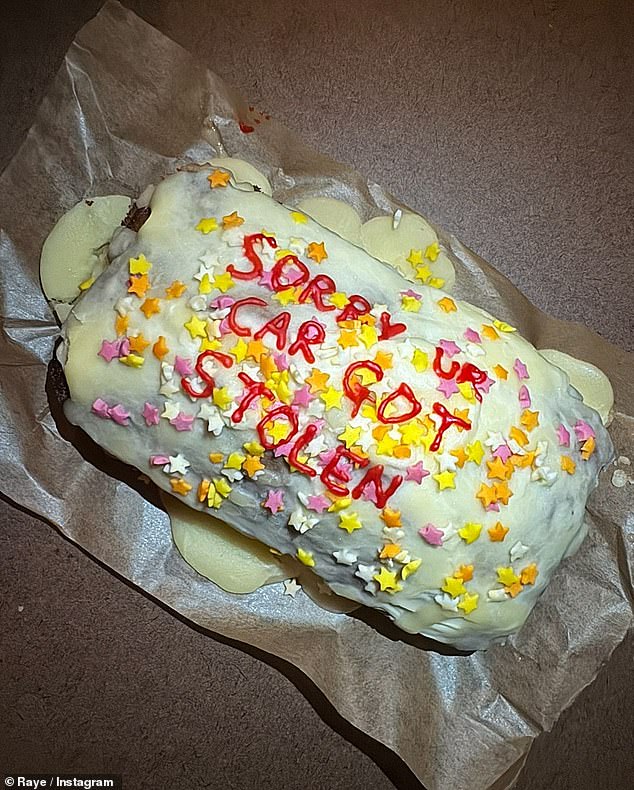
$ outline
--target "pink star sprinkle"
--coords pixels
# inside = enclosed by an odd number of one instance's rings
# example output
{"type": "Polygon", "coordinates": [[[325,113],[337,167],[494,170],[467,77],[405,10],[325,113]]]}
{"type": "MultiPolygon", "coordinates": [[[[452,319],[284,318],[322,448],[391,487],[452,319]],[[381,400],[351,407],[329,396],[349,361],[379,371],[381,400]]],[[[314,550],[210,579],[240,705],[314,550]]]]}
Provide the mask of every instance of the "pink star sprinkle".
{"type": "Polygon", "coordinates": [[[492,455],[501,459],[504,464],[509,459],[512,454],[511,449],[505,444],[501,444],[493,451],[492,455]]]}
{"type": "Polygon", "coordinates": [[[566,447],[570,447],[570,433],[563,424],[560,424],[556,431],[558,441],[560,445],[566,447]]]}
{"type": "Polygon", "coordinates": [[[163,466],[171,462],[168,456],[158,455],[150,455],[150,461],[151,465],[158,466],[163,466]]]}
{"type": "Polygon", "coordinates": [[[130,354],[130,340],[126,337],[121,339],[121,342],[119,350],[119,357],[124,357],[130,354]]]}
{"type": "Polygon", "coordinates": [[[279,371],[287,370],[289,367],[288,359],[285,353],[281,352],[282,353],[274,353],[273,356],[276,366],[279,371]]]}
{"type": "Polygon", "coordinates": [[[430,523],[419,530],[419,534],[429,545],[436,546],[441,546],[443,542],[444,532],[430,523]]]}
{"type": "Polygon", "coordinates": [[[516,358],[513,365],[513,368],[517,375],[520,380],[527,379],[529,378],[528,370],[524,363],[518,358],[516,358]]]}
{"type": "Polygon", "coordinates": [[[313,398],[307,385],[306,385],[301,388],[297,389],[294,394],[293,404],[294,406],[307,407],[313,398]]]}
{"type": "Polygon", "coordinates": [[[574,424],[573,429],[578,441],[581,442],[591,438],[595,438],[595,433],[592,427],[585,421],[580,419],[574,424]]]}
{"type": "Polygon", "coordinates": [[[495,503],[492,503],[485,508],[486,511],[491,512],[499,512],[500,508],[499,504],[495,503]]]}
{"type": "Polygon", "coordinates": [[[177,431],[191,431],[194,419],[194,415],[188,415],[182,412],[179,412],[176,417],[169,420],[170,424],[175,427],[177,431]]]}
{"type": "Polygon", "coordinates": [[[259,281],[259,285],[263,286],[273,291],[273,285],[271,281],[272,270],[265,270],[262,275],[259,281]]]}
{"type": "Polygon", "coordinates": [[[413,289],[409,289],[405,291],[401,291],[400,294],[403,297],[412,297],[418,300],[419,302],[422,298],[422,295],[412,290],[413,289]]]}
{"type": "Polygon", "coordinates": [[[145,402],[142,414],[148,427],[154,425],[158,425],[160,420],[159,413],[159,409],[149,402],[145,402]]]}
{"type": "Polygon", "coordinates": [[[266,499],[263,504],[263,507],[269,509],[272,514],[284,510],[284,495],[282,490],[270,490],[266,499]]]}
{"type": "Polygon", "coordinates": [[[111,362],[115,358],[119,357],[119,353],[121,345],[121,338],[114,341],[109,341],[104,339],[98,354],[100,356],[107,362],[111,362]]]}
{"type": "Polygon", "coordinates": [[[530,408],[531,404],[531,399],[530,394],[528,388],[523,384],[520,388],[518,395],[520,407],[524,409],[530,408]]]}
{"type": "Polygon", "coordinates": [[[210,302],[210,307],[216,309],[223,310],[232,306],[235,301],[233,297],[226,295],[221,295],[210,302]]]}
{"type": "Polygon", "coordinates": [[[496,383],[495,380],[488,376],[487,373],[485,380],[477,384],[476,386],[477,390],[488,394],[491,386],[496,383]]]}
{"type": "Polygon", "coordinates": [[[454,394],[459,392],[458,387],[454,379],[443,379],[436,389],[440,392],[447,398],[454,394]]]}
{"type": "Polygon", "coordinates": [[[104,400],[97,398],[93,403],[91,408],[92,412],[98,416],[103,419],[109,419],[110,417],[108,404],[104,400]]]}
{"type": "Polygon", "coordinates": [[[174,369],[181,377],[193,375],[193,368],[191,360],[188,358],[184,358],[176,354],[174,362],[174,369]]]}
{"type": "Polygon", "coordinates": [[[123,426],[127,426],[130,415],[121,404],[118,404],[113,407],[109,409],[108,413],[111,419],[118,424],[123,426]]]}
{"type": "Polygon", "coordinates": [[[453,341],[445,340],[440,340],[438,345],[442,348],[445,354],[450,358],[461,352],[460,347],[453,341]]]}
{"type": "Polygon", "coordinates": [[[481,338],[478,332],[473,329],[469,327],[465,331],[463,335],[465,339],[469,342],[476,343],[481,343],[481,338]]]}
{"type": "Polygon", "coordinates": [[[406,481],[412,481],[417,484],[421,484],[423,478],[429,476],[430,472],[424,469],[422,460],[417,463],[409,466],[406,470],[406,481]]]}
{"type": "Polygon", "coordinates": [[[307,508],[319,514],[323,513],[331,504],[330,500],[322,494],[317,495],[309,495],[307,498],[307,508]]]}
{"type": "Polygon", "coordinates": [[[274,457],[288,456],[294,444],[294,437],[293,440],[288,441],[284,443],[277,445],[274,449],[274,457]]]}

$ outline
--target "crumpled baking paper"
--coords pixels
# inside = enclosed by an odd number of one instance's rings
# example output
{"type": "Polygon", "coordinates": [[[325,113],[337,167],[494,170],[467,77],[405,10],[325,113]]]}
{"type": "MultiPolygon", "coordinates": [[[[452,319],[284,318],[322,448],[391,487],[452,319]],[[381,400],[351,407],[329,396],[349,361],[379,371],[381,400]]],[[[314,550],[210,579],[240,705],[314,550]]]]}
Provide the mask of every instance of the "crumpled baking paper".
{"type": "MultiPolygon", "coordinates": [[[[282,595],[279,583],[244,597],[227,594],[192,571],[173,548],[168,521],[153,490],[139,481],[137,473],[107,457],[82,434],[64,423],[48,371],[59,328],[39,285],[38,264],[41,245],[57,218],[83,197],[115,193],[134,195],[178,166],[220,154],[249,159],[269,176],[276,198],[291,205],[306,197],[325,194],[351,202],[364,219],[394,210],[399,203],[377,185],[306,147],[288,130],[249,107],[242,98],[181,47],[112,1],[78,33],[41,107],[26,140],[0,178],[0,276],[2,283],[0,486],[6,496],[44,518],[95,557],[195,623],[290,661],[312,679],[344,718],[398,753],[429,789],[508,786],[537,734],[552,727],[559,714],[593,678],[632,624],[632,568],[634,561],[634,486],[613,487],[609,468],[588,505],[589,535],[578,554],[565,561],[519,635],[485,653],[463,655],[430,643],[426,650],[384,620],[326,612],[302,594],[295,599],[282,595]]],[[[581,326],[554,321],[536,310],[506,279],[455,239],[438,232],[452,253],[457,272],[456,294],[515,324],[537,347],[554,347],[597,364],[610,376],[616,395],[616,413],[610,430],[617,454],[634,457],[634,395],[630,380],[633,359],[581,326]]]]}

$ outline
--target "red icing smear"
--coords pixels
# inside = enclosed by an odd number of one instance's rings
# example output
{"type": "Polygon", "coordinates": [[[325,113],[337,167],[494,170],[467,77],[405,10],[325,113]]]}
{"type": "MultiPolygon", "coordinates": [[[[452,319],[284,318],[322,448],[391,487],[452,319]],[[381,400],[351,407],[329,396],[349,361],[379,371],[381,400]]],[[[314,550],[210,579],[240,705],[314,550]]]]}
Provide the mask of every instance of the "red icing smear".
{"type": "Polygon", "coordinates": [[[422,405],[417,399],[409,386],[405,383],[401,383],[393,392],[382,401],[377,412],[377,417],[381,422],[391,424],[404,422],[416,416],[422,409],[422,405]],[[385,417],[385,411],[388,405],[400,397],[410,402],[410,411],[389,417],[385,417]]]}
{"type": "Polygon", "coordinates": [[[303,434],[298,437],[288,455],[288,461],[289,465],[306,474],[313,477],[317,474],[314,469],[298,460],[299,451],[308,445],[314,438],[318,431],[317,426],[311,423],[307,427],[303,434]]]}
{"type": "Polygon", "coordinates": [[[299,302],[304,303],[311,297],[316,307],[321,311],[330,311],[336,309],[334,305],[330,304],[326,305],[323,301],[323,297],[332,294],[336,292],[336,284],[328,275],[319,274],[313,278],[299,296],[299,302]]]}
{"type": "Polygon", "coordinates": [[[248,297],[235,301],[231,307],[227,316],[227,322],[232,332],[239,336],[245,337],[251,334],[250,329],[237,324],[236,315],[239,308],[246,305],[251,305],[264,307],[268,306],[265,300],[255,297],[248,297]]]}
{"type": "Polygon", "coordinates": [[[432,407],[432,411],[441,418],[441,424],[433,441],[430,447],[430,451],[438,451],[445,431],[452,425],[460,426],[468,430],[471,429],[471,423],[450,413],[445,406],[435,401],[432,407]]]}
{"type": "Polygon", "coordinates": [[[447,380],[453,379],[460,368],[460,364],[455,360],[451,362],[449,370],[445,371],[442,367],[442,362],[444,351],[441,347],[436,347],[436,351],[433,363],[433,369],[438,377],[447,380]]]}
{"type": "Polygon", "coordinates": [[[384,340],[389,339],[403,332],[405,332],[407,328],[405,324],[399,323],[390,324],[391,315],[387,312],[382,313],[380,318],[381,326],[381,332],[379,335],[379,340],[384,340]]]}
{"type": "Polygon", "coordinates": [[[250,126],[244,122],[243,121],[239,121],[239,125],[240,131],[244,133],[244,134],[248,134],[254,132],[254,127],[250,126]]]}
{"type": "Polygon", "coordinates": [[[265,240],[272,249],[277,248],[277,241],[263,233],[256,233],[254,234],[246,235],[243,240],[243,254],[252,265],[253,268],[249,271],[245,272],[238,271],[232,263],[227,266],[227,270],[234,278],[242,280],[250,280],[255,279],[261,276],[263,272],[263,263],[254,248],[255,244],[264,244],[265,240]]]}
{"type": "Polygon", "coordinates": [[[368,314],[372,309],[371,304],[362,296],[357,294],[353,294],[348,297],[349,301],[337,318],[337,322],[349,320],[356,320],[362,315],[368,314]]]}
{"type": "Polygon", "coordinates": [[[482,402],[482,396],[477,387],[477,385],[484,383],[487,379],[487,373],[471,363],[465,362],[456,379],[457,383],[469,382],[472,384],[475,396],[478,401],[482,402]]]}
{"type": "Polygon", "coordinates": [[[351,416],[356,417],[362,404],[366,400],[374,401],[375,397],[368,387],[352,379],[355,372],[361,369],[365,369],[369,370],[375,374],[377,382],[381,381],[384,375],[383,369],[376,363],[369,360],[352,363],[345,371],[342,381],[344,392],[354,405],[351,416]]]}
{"type": "Polygon", "coordinates": [[[375,501],[374,503],[377,508],[382,509],[386,506],[387,502],[404,480],[401,475],[396,475],[390,482],[387,488],[383,490],[382,477],[384,469],[383,465],[378,465],[368,470],[362,479],[352,491],[352,497],[358,500],[368,486],[373,485],[375,490],[375,501]]]}
{"type": "Polygon", "coordinates": [[[265,324],[253,335],[256,340],[261,339],[265,334],[270,332],[276,336],[276,348],[281,351],[285,347],[287,340],[287,331],[291,320],[291,316],[289,312],[283,311],[265,324]]]}
{"type": "Polygon", "coordinates": [[[293,409],[289,406],[281,406],[269,412],[258,424],[257,427],[261,445],[266,449],[271,450],[279,446],[280,444],[288,442],[298,432],[298,420],[297,415],[293,409]],[[288,421],[291,429],[288,435],[284,438],[276,442],[271,442],[265,432],[265,428],[270,422],[274,422],[276,418],[284,416],[288,421]]]}
{"type": "Polygon", "coordinates": [[[367,466],[369,462],[367,458],[362,458],[353,453],[342,445],[338,445],[333,456],[330,460],[324,467],[320,475],[320,479],[329,490],[337,496],[344,497],[349,494],[349,488],[338,484],[350,481],[350,477],[346,471],[338,468],[339,461],[344,457],[361,467],[367,466]]]}
{"type": "Polygon", "coordinates": [[[201,379],[205,382],[206,386],[199,392],[194,389],[188,379],[184,378],[181,379],[181,385],[184,391],[193,398],[207,398],[212,395],[215,384],[214,378],[204,370],[203,365],[206,359],[211,357],[217,360],[226,368],[230,368],[233,364],[233,358],[225,354],[211,350],[207,350],[199,354],[195,367],[196,372],[201,379]]]}
{"type": "Polygon", "coordinates": [[[303,355],[307,362],[312,363],[316,360],[309,345],[318,345],[324,341],[325,337],[325,331],[323,326],[314,320],[309,320],[301,324],[298,329],[296,339],[289,347],[288,351],[289,355],[293,355],[301,350],[303,355]]]}
{"type": "Polygon", "coordinates": [[[308,281],[310,277],[310,272],[304,263],[295,255],[286,255],[277,261],[272,269],[271,278],[271,283],[275,291],[278,292],[287,288],[302,285],[308,281]],[[298,276],[293,280],[289,279],[284,270],[288,267],[295,267],[298,271],[298,276]],[[286,281],[281,280],[284,276],[286,281]]]}
{"type": "Polygon", "coordinates": [[[238,407],[231,415],[231,420],[236,423],[241,421],[247,409],[254,400],[259,397],[264,396],[274,401],[274,394],[266,387],[264,383],[253,380],[248,374],[241,372],[237,376],[246,386],[246,391],[238,407]]]}

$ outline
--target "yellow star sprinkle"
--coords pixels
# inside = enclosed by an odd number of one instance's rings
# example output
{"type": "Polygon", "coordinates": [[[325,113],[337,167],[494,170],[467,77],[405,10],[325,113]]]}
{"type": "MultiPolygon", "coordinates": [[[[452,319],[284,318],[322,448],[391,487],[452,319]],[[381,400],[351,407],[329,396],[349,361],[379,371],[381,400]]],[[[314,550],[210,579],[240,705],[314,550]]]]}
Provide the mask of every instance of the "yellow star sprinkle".
{"type": "Polygon", "coordinates": [[[290,215],[294,222],[298,224],[307,224],[307,217],[302,212],[298,211],[290,211],[290,215]]]}
{"type": "Polygon", "coordinates": [[[441,278],[430,278],[427,284],[431,287],[438,289],[439,289],[443,288],[445,284],[445,280],[441,278]]]}
{"type": "Polygon", "coordinates": [[[412,575],[420,567],[422,563],[422,559],[415,559],[404,565],[401,571],[401,577],[404,582],[410,575],[412,575]]]}
{"type": "Polygon", "coordinates": [[[319,397],[325,405],[325,410],[327,411],[333,408],[341,408],[341,401],[343,396],[343,392],[335,389],[331,386],[324,392],[319,394],[319,397]]]}
{"type": "Polygon", "coordinates": [[[454,481],[456,473],[448,470],[443,471],[443,472],[433,475],[434,480],[438,483],[439,490],[441,491],[448,488],[455,489],[455,485],[454,481]]]}
{"type": "Polygon", "coordinates": [[[487,530],[489,537],[492,542],[502,542],[510,529],[504,526],[498,521],[495,525],[487,530]]]}
{"type": "Polygon", "coordinates": [[[165,290],[166,295],[168,299],[172,299],[179,298],[185,291],[187,286],[182,282],[178,280],[174,280],[165,290]]]}
{"type": "Polygon", "coordinates": [[[422,305],[422,301],[415,297],[411,296],[403,296],[401,300],[401,305],[404,310],[410,312],[419,312],[422,305]]]}
{"type": "Polygon", "coordinates": [[[237,211],[234,211],[229,214],[222,217],[222,221],[223,229],[226,230],[239,227],[244,223],[245,219],[238,215],[237,211]]]}
{"type": "Polygon", "coordinates": [[[328,512],[338,512],[349,507],[352,501],[349,497],[340,498],[336,498],[336,495],[331,495],[330,492],[326,492],[329,497],[331,498],[335,497],[332,505],[328,507],[328,512]]]}
{"type": "Polygon", "coordinates": [[[251,441],[253,442],[244,443],[243,446],[247,453],[251,455],[259,456],[264,455],[265,449],[260,443],[256,441],[251,441]]]}
{"type": "Polygon", "coordinates": [[[427,435],[427,430],[419,420],[412,420],[398,427],[399,432],[402,438],[402,442],[407,445],[411,445],[418,446],[422,445],[424,437],[427,435]]]}
{"type": "Polygon", "coordinates": [[[199,283],[198,290],[199,294],[209,294],[212,290],[212,285],[208,273],[205,273],[202,277],[199,283]]]}
{"type": "Polygon", "coordinates": [[[529,432],[539,425],[539,411],[532,411],[525,409],[522,413],[520,419],[520,424],[529,432]]]}
{"type": "Polygon", "coordinates": [[[221,344],[219,340],[210,340],[206,337],[200,341],[199,351],[201,352],[209,350],[217,350],[221,348],[221,344]]]}
{"type": "Polygon", "coordinates": [[[217,220],[212,217],[210,218],[202,218],[199,222],[194,229],[206,235],[218,229],[217,220]]]}
{"type": "Polygon", "coordinates": [[[143,303],[140,308],[140,309],[144,314],[147,320],[153,315],[160,312],[159,299],[157,298],[147,298],[143,303]]]}
{"type": "Polygon", "coordinates": [[[467,458],[469,461],[473,462],[478,465],[480,465],[482,461],[484,454],[484,450],[480,441],[481,440],[477,440],[471,444],[467,445],[465,449],[467,458]]]}
{"type": "Polygon", "coordinates": [[[247,457],[238,452],[232,452],[228,457],[225,464],[225,468],[231,469],[240,470],[244,461],[245,461],[247,457]]]}
{"type": "Polygon", "coordinates": [[[361,434],[361,427],[354,428],[348,424],[345,429],[338,437],[339,440],[343,442],[348,449],[352,447],[358,440],[361,434]]]}
{"type": "Polygon", "coordinates": [[[339,518],[339,527],[344,530],[349,534],[356,530],[361,529],[363,526],[356,513],[347,513],[341,512],[339,518]]]}
{"type": "Polygon", "coordinates": [[[498,364],[493,367],[493,370],[498,378],[498,379],[502,380],[506,380],[508,376],[508,371],[502,365],[498,364]]]}
{"type": "Polygon", "coordinates": [[[479,594],[475,593],[473,594],[466,592],[461,600],[458,604],[458,608],[463,611],[465,615],[469,614],[477,608],[479,598],[479,594]]]}
{"type": "Polygon", "coordinates": [[[188,331],[192,339],[199,337],[206,337],[206,321],[199,318],[194,314],[192,314],[190,320],[183,325],[188,331]]]}
{"type": "Polygon", "coordinates": [[[511,585],[515,584],[519,581],[519,577],[513,571],[512,567],[501,567],[497,569],[498,584],[499,583],[506,587],[510,587],[511,585]]]}
{"type": "Polygon", "coordinates": [[[418,265],[423,263],[423,253],[422,249],[410,249],[410,253],[406,259],[411,265],[415,267],[418,265]]]}
{"type": "Polygon", "coordinates": [[[152,267],[152,264],[147,260],[143,254],[140,254],[138,258],[129,258],[129,268],[130,274],[135,275],[137,274],[142,275],[147,274],[152,267]]]}
{"type": "Polygon", "coordinates": [[[462,580],[462,579],[450,576],[451,577],[445,577],[445,582],[441,589],[443,591],[448,593],[453,599],[467,592],[462,580]]]}
{"type": "Polygon", "coordinates": [[[230,172],[221,170],[216,168],[207,178],[210,184],[210,188],[225,187],[229,184],[231,176],[230,172]]]}
{"type": "Polygon", "coordinates": [[[393,510],[389,508],[384,508],[381,517],[385,524],[389,528],[398,528],[402,526],[401,517],[401,512],[397,510],[393,510]]]}
{"type": "Polygon", "coordinates": [[[457,307],[454,301],[449,297],[445,297],[437,302],[438,306],[446,313],[449,313],[457,311],[457,307]]]}
{"type": "Polygon", "coordinates": [[[440,253],[440,247],[438,242],[434,242],[426,248],[425,253],[425,257],[432,262],[436,261],[440,253]]]}
{"type": "Polygon", "coordinates": [[[279,419],[267,428],[268,433],[273,439],[276,444],[286,439],[291,429],[287,422],[279,419]]]}
{"type": "Polygon", "coordinates": [[[218,388],[213,390],[213,401],[215,405],[222,410],[226,410],[233,402],[233,400],[226,387],[218,388]]]}
{"type": "Polygon", "coordinates": [[[245,460],[242,467],[249,477],[251,478],[259,471],[263,470],[265,466],[260,460],[258,456],[254,455],[248,455],[245,460]]]}
{"type": "Polygon", "coordinates": [[[388,571],[385,567],[381,567],[380,573],[374,575],[373,578],[379,585],[382,592],[394,593],[400,591],[403,587],[396,581],[396,573],[388,571]]]}
{"type": "Polygon", "coordinates": [[[501,332],[510,333],[515,332],[518,330],[509,324],[503,321],[495,319],[492,324],[501,332]]]}
{"type": "Polygon", "coordinates": [[[399,442],[393,438],[386,432],[381,439],[377,442],[376,449],[376,453],[379,455],[393,456],[394,450],[399,444],[399,442]]]}
{"type": "Polygon", "coordinates": [[[171,478],[170,482],[173,492],[184,496],[190,491],[192,490],[192,486],[183,478],[171,478]]]}
{"type": "Polygon", "coordinates": [[[349,303],[349,300],[345,293],[339,292],[335,292],[329,296],[330,303],[336,306],[340,310],[349,303]]]}
{"type": "Polygon", "coordinates": [[[561,469],[571,475],[575,474],[576,467],[576,463],[568,456],[562,455],[560,458],[560,463],[561,469]]]}
{"type": "Polygon", "coordinates": [[[298,298],[302,288],[291,286],[280,291],[273,295],[274,299],[283,306],[287,306],[289,304],[293,304],[298,302],[298,298]]]}
{"type": "Polygon", "coordinates": [[[296,556],[299,561],[303,564],[309,567],[315,567],[315,561],[312,553],[308,551],[298,548],[296,556]]]}
{"type": "Polygon", "coordinates": [[[378,334],[374,327],[364,324],[360,332],[359,336],[364,345],[368,348],[377,343],[378,339],[378,334]]]}
{"type": "Polygon", "coordinates": [[[457,385],[458,389],[461,394],[467,401],[471,403],[475,403],[475,396],[472,384],[469,382],[462,382],[457,385]]]}
{"type": "Polygon", "coordinates": [[[139,368],[143,365],[144,361],[144,357],[134,354],[130,354],[123,357],[119,357],[119,362],[129,367],[139,368]]]}
{"type": "Polygon", "coordinates": [[[228,272],[222,273],[224,274],[215,275],[212,282],[212,286],[217,289],[224,293],[235,286],[235,283],[231,276],[228,272]]]}
{"type": "Polygon", "coordinates": [[[229,353],[235,357],[237,363],[242,362],[245,358],[247,354],[248,348],[248,344],[241,337],[236,344],[236,345],[229,349],[229,353]]]}
{"type": "Polygon", "coordinates": [[[169,348],[167,347],[166,340],[164,336],[159,336],[157,340],[154,344],[152,350],[154,356],[160,360],[169,352],[169,348]]]}
{"type": "Polygon", "coordinates": [[[429,362],[427,354],[419,348],[415,348],[412,358],[411,362],[414,367],[418,373],[422,373],[427,369],[429,362]]]}
{"type": "Polygon", "coordinates": [[[482,529],[482,525],[477,523],[468,522],[458,531],[458,535],[468,544],[470,544],[477,540],[480,535],[482,529]]]}
{"type": "Polygon", "coordinates": [[[415,277],[416,280],[419,280],[424,283],[428,283],[432,276],[432,272],[428,265],[422,265],[417,267],[415,277]]]}
{"type": "Polygon", "coordinates": [[[523,585],[534,584],[538,574],[538,570],[536,564],[532,563],[521,571],[520,580],[523,585]]]}
{"type": "Polygon", "coordinates": [[[306,256],[312,260],[319,264],[328,257],[325,247],[324,242],[317,243],[312,241],[308,246],[306,250],[306,256]]]}

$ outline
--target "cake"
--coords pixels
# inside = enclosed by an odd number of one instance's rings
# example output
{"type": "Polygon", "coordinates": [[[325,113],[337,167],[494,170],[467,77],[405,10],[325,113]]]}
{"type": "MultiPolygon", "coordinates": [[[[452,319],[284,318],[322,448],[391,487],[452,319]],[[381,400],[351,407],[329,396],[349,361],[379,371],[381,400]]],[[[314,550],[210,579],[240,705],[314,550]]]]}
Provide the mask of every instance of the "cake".
{"type": "MultiPolygon", "coordinates": [[[[296,209],[285,207],[263,192],[237,189],[228,169],[213,167],[169,175],[154,189],[148,206],[110,245],[110,261],[98,278],[82,283],[82,293],[63,324],[60,356],[70,392],[64,414],[110,453],[140,470],[165,492],[311,569],[336,594],[386,613],[400,628],[466,649],[483,648],[519,630],[563,558],[577,549],[585,536],[584,506],[611,454],[611,442],[598,414],[585,404],[563,371],[548,361],[507,322],[423,282],[417,284],[296,209]]],[[[442,253],[434,241],[424,249],[411,251],[422,265],[442,253]]]]}

